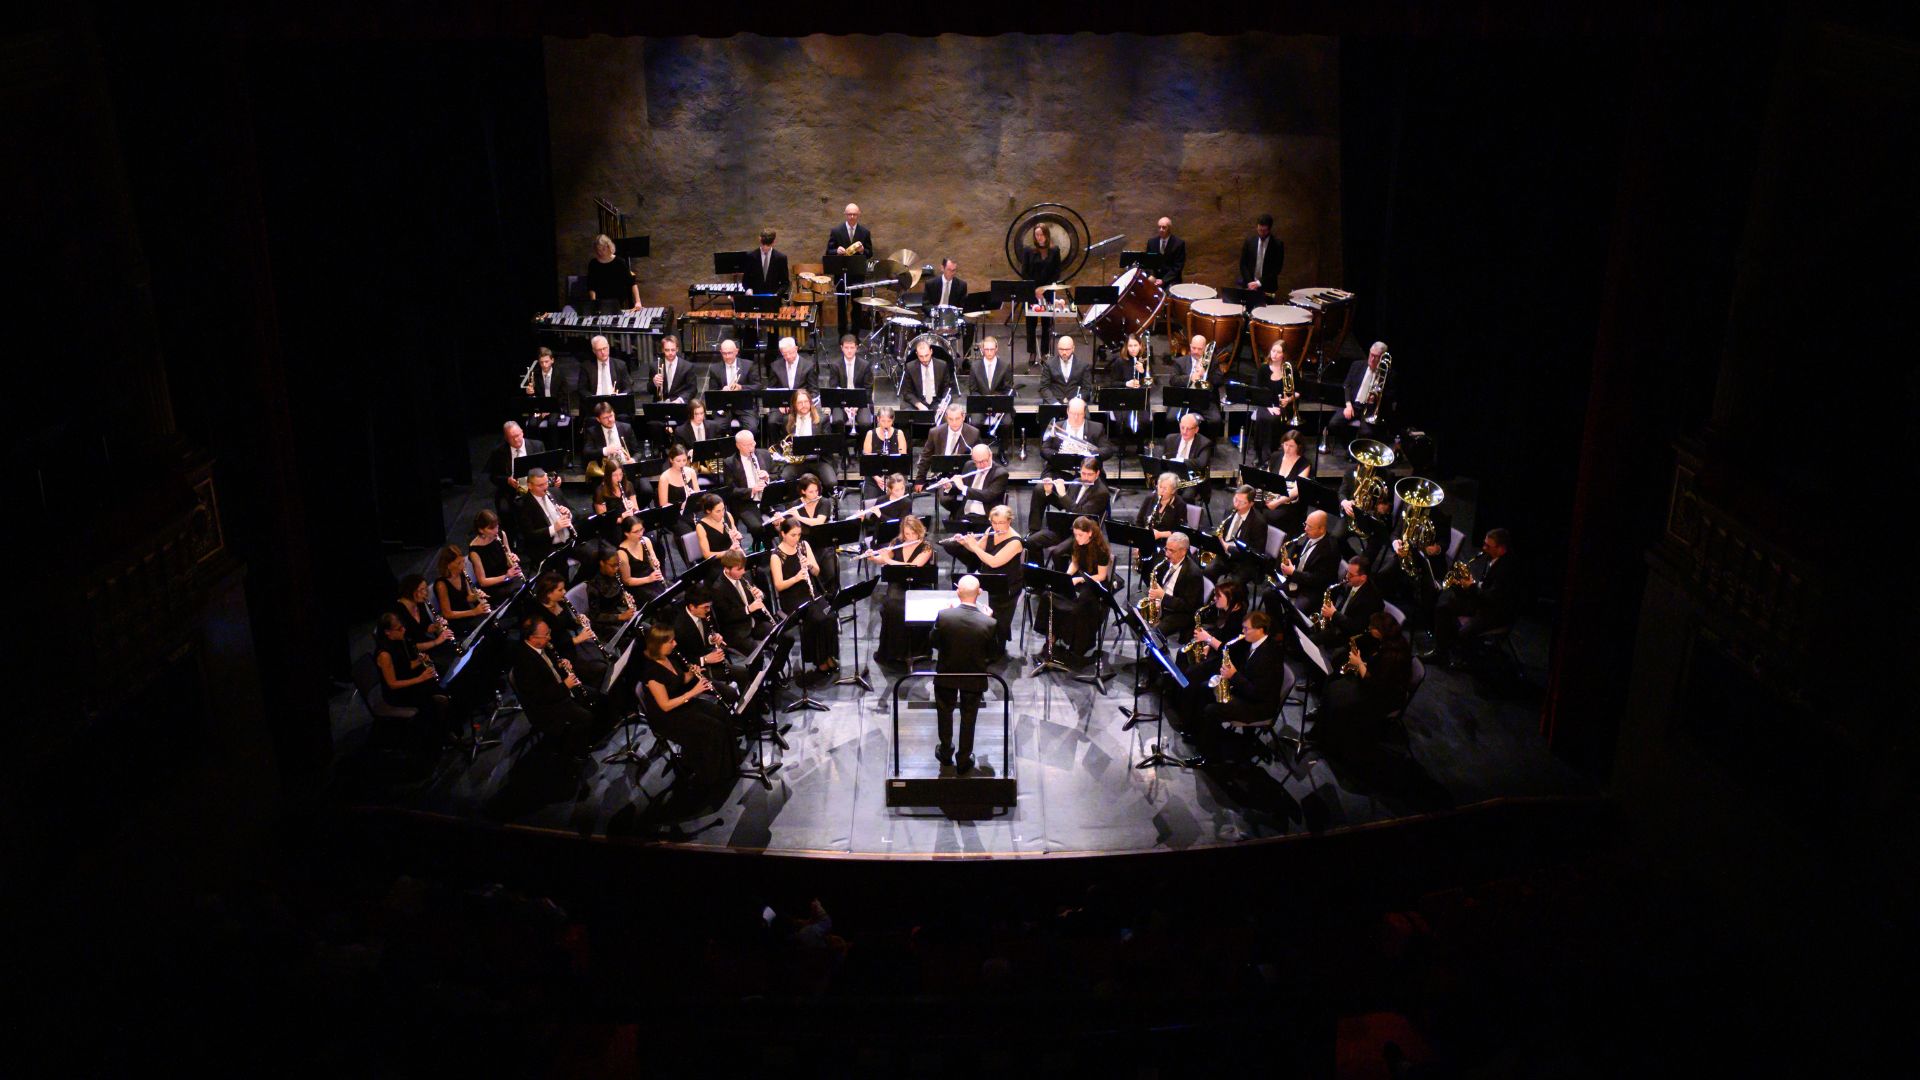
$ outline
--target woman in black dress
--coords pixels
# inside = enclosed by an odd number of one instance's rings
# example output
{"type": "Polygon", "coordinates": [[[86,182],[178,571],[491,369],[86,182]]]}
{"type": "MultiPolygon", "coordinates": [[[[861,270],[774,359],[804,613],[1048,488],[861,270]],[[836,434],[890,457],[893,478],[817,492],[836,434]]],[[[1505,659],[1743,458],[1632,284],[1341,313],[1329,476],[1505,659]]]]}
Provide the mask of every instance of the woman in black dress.
{"type": "Polygon", "coordinates": [[[596,574],[588,583],[588,613],[590,622],[600,640],[611,641],[623,625],[637,616],[638,612],[633,598],[621,581],[621,558],[618,548],[609,548],[602,553],[598,561],[596,574]]]}
{"type": "MultiPolygon", "coordinates": [[[[895,412],[893,406],[879,406],[874,410],[875,426],[867,431],[863,437],[860,451],[863,456],[878,455],[905,459],[908,453],[906,432],[894,426],[895,412]]],[[[887,468],[877,469],[865,479],[865,494],[867,498],[883,498],[882,479],[887,473],[887,468]]],[[[900,464],[900,473],[907,471],[904,459],[900,464]]],[[[894,463],[885,463],[890,468],[894,463]]]]}
{"type": "Polygon", "coordinates": [[[623,260],[616,258],[616,248],[613,239],[603,234],[595,237],[594,257],[586,265],[586,285],[589,299],[612,302],[619,309],[638,309],[641,305],[635,276],[623,260]]]}
{"type": "Polygon", "coordinates": [[[606,659],[597,646],[597,636],[589,620],[575,610],[566,597],[565,579],[559,573],[547,572],[537,578],[531,590],[536,604],[532,614],[546,622],[552,635],[552,646],[561,657],[569,661],[583,683],[597,688],[607,666],[606,659]]]}
{"type": "Polygon", "coordinates": [[[521,586],[524,571],[501,529],[499,516],[493,510],[481,510],[475,516],[468,553],[472,578],[492,601],[504,600],[521,586]]]}
{"type": "Polygon", "coordinates": [[[433,588],[439,613],[453,632],[455,639],[463,638],[490,613],[490,603],[485,593],[474,584],[467,571],[467,561],[458,546],[448,545],[439,550],[435,560],[435,577],[433,588]]]}
{"type": "Polygon", "coordinates": [[[448,643],[453,637],[452,629],[431,609],[431,593],[425,578],[418,574],[407,574],[400,580],[395,601],[389,610],[402,624],[407,642],[423,652],[429,652],[448,643]]]}
{"type": "MultiPolygon", "coordinates": [[[[810,531],[833,520],[836,510],[833,500],[824,497],[821,480],[809,473],[801,476],[798,483],[800,502],[781,515],[782,519],[789,517],[801,523],[810,531]]],[[[829,546],[815,549],[815,555],[822,572],[820,584],[829,595],[840,589],[840,567],[835,551],[829,546]]]]}
{"type": "MultiPolygon", "coordinates": [[[[929,627],[908,627],[904,618],[906,586],[899,584],[883,584],[879,597],[882,630],[881,639],[875,654],[875,661],[905,665],[912,656],[926,656],[925,639],[931,631],[929,627]]],[[[868,553],[864,558],[883,567],[890,564],[926,566],[932,558],[933,548],[925,541],[926,527],[916,516],[910,514],[901,518],[898,536],[890,544],[868,553]]]]}
{"type": "MultiPolygon", "coordinates": [[[[1097,521],[1084,515],[1074,519],[1071,537],[1047,549],[1046,556],[1051,566],[1072,575],[1075,585],[1075,597],[1071,600],[1055,598],[1052,615],[1056,655],[1071,662],[1081,662],[1088,658],[1096,643],[1105,603],[1092,581],[1105,586],[1110,577],[1112,568],[1111,552],[1097,521]]],[[[1046,632],[1047,604],[1043,601],[1035,606],[1035,631],[1046,632]]]]}
{"type": "MultiPolygon", "coordinates": [[[[1043,287],[1058,282],[1062,266],[1062,256],[1054,246],[1051,230],[1045,223],[1034,225],[1031,240],[1021,259],[1022,279],[1035,283],[1034,303],[1045,304],[1049,295],[1043,287]]],[[[1025,324],[1030,367],[1037,366],[1042,355],[1036,348],[1036,337],[1042,323],[1047,323],[1046,348],[1049,353],[1053,346],[1052,320],[1046,320],[1033,316],[1027,316],[1025,324]]]]}
{"type": "MultiPolygon", "coordinates": [[[[803,538],[805,527],[797,520],[786,518],[776,528],[779,540],[772,552],[768,565],[772,583],[783,611],[791,612],[823,592],[820,577],[821,569],[808,543],[803,538]]],[[[822,673],[838,669],[837,617],[830,605],[822,604],[810,610],[801,633],[802,658],[805,663],[816,666],[822,673]]]]}
{"type": "MultiPolygon", "coordinates": [[[[1412,652],[1399,624],[1389,612],[1379,611],[1370,616],[1367,633],[1356,636],[1345,653],[1337,657],[1345,662],[1327,686],[1324,707],[1310,725],[1312,741],[1329,749],[1356,748],[1391,737],[1388,716],[1404,706],[1411,685],[1412,652]]],[[[1337,658],[1329,655],[1330,665],[1337,658]]]]}
{"type": "Polygon", "coordinates": [[[424,722],[415,729],[423,737],[445,730],[449,698],[440,692],[437,672],[429,658],[422,656],[407,636],[402,620],[393,612],[385,612],[378,617],[374,634],[374,662],[381,681],[382,696],[388,705],[416,709],[424,722]]]}
{"type": "Polygon", "coordinates": [[[682,780],[695,790],[719,783],[733,771],[740,758],[732,714],[716,698],[712,683],[683,666],[673,656],[675,636],[671,627],[656,625],[646,630],[638,663],[637,686],[641,705],[654,736],[676,743],[682,750],[680,762],[682,780]]]}
{"type": "Polygon", "coordinates": [[[616,549],[620,582],[631,595],[637,605],[643,605],[658,596],[664,589],[664,572],[642,520],[638,516],[628,519],[622,524],[620,541],[616,549]]]}
{"type": "MultiPolygon", "coordinates": [[[[1298,430],[1293,428],[1281,437],[1279,448],[1267,465],[1267,469],[1293,481],[1314,476],[1315,453],[1311,441],[1298,430]]],[[[1265,501],[1270,526],[1281,530],[1291,537],[1301,534],[1309,506],[1300,496],[1297,483],[1292,483],[1285,492],[1269,493],[1265,501]]]]}
{"type": "Polygon", "coordinates": [[[721,496],[713,493],[704,493],[695,497],[693,504],[696,509],[696,534],[701,558],[706,559],[728,550],[737,550],[745,554],[736,528],[721,496]]]}
{"type": "Polygon", "coordinates": [[[605,472],[592,497],[595,515],[604,515],[610,512],[617,514],[615,521],[622,521],[638,513],[641,508],[640,500],[632,486],[628,482],[623,466],[616,462],[609,461],[605,472]]]}
{"type": "MultiPolygon", "coordinates": [[[[1166,540],[1177,530],[1187,525],[1186,502],[1179,489],[1179,479],[1173,472],[1163,472],[1156,478],[1155,493],[1142,503],[1136,512],[1135,525],[1152,531],[1156,543],[1163,546],[1166,540]]],[[[1139,557],[1139,570],[1149,572],[1161,562],[1156,550],[1139,557]]]]}
{"type": "Polygon", "coordinates": [[[1003,650],[1010,637],[1013,611],[1023,587],[1024,542],[1013,528],[1013,511],[1008,505],[993,507],[988,516],[990,528],[980,536],[964,535],[956,538],[982,572],[1004,576],[1004,581],[993,584],[987,590],[1003,650]]]}
{"type": "Polygon", "coordinates": [[[1239,636],[1248,610],[1247,593],[1244,584],[1232,578],[1218,583],[1204,605],[1196,614],[1196,626],[1192,640],[1177,655],[1177,664],[1190,683],[1180,698],[1180,714],[1184,717],[1198,718],[1212,697],[1206,681],[1220,668],[1221,646],[1239,636]]]}
{"type": "Polygon", "coordinates": [[[674,527],[677,535],[684,535],[693,531],[697,519],[689,499],[700,492],[698,473],[692,463],[690,450],[678,443],[667,447],[667,465],[656,481],[656,506],[674,506],[681,511],[674,527]]]}
{"type": "Polygon", "coordinates": [[[1276,339],[1267,356],[1267,366],[1253,379],[1253,385],[1280,395],[1273,406],[1255,407],[1252,412],[1252,433],[1245,454],[1247,460],[1258,461],[1273,452],[1276,437],[1282,432],[1297,425],[1297,405],[1300,399],[1298,373],[1285,355],[1284,342],[1276,339]],[[1285,384],[1290,378],[1294,380],[1294,392],[1290,395],[1285,394],[1285,384]]]}

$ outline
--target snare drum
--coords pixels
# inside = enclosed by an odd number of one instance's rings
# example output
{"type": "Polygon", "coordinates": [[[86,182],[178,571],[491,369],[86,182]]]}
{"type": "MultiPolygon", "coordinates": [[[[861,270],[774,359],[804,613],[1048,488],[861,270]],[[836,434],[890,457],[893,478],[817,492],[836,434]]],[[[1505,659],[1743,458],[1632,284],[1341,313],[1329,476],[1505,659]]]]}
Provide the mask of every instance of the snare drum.
{"type": "Polygon", "coordinates": [[[1217,289],[1196,283],[1181,283],[1168,288],[1169,336],[1179,338],[1174,344],[1176,354],[1184,351],[1185,346],[1192,333],[1190,326],[1190,309],[1195,301],[1215,299],[1219,296],[1217,289]]]}
{"type": "Polygon", "coordinates": [[[1213,363],[1216,374],[1224,375],[1231,369],[1239,341],[1246,324],[1246,308],[1242,305],[1217,299],[1202,299],[1192,302],[1189,316],[1191,336],[1203,336],[1216,347],[1213,363]]]}
{"type": "Polygon", "coordinates": [[[1252,321],[1250,330],[1256,365],[1264,365],[1268,353],[1275,341],[1284,341],[1286,358],[1293,363],[1296,374],[1300,372],[1313,338],[1313,315],[1307,310],[1287,303],[1256,307],[1251,314],[1252,321]]]}
{"type": "Polygon", "coordinates": [[[964,324],[962,308],[952,305],[936,305],[928,312],[930,328],[935,333],[950,336],[959,334],[964,324]]]}
{"type": "Polygon", "coordinates": [[[1090,305],[1082,315],[1081,324],[1101,342],[1117,348],[1124,344],[1126,337],[1143,332],[1160,312],[1166,300],[1166,291],[1159,281],[1141,272],[1137,266],[1124,271],[1113,283],[1119,294],[1118,301],[1111,305],[1090,305]]]}

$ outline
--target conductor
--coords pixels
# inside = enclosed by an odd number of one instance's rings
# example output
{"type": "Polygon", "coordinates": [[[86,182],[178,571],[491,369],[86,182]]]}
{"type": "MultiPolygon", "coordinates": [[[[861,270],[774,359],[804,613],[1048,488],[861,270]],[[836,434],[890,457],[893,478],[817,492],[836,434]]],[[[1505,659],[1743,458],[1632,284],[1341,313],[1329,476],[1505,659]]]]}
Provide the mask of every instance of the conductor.
{"type": "Polygon", "coordinates": [[[939,741],[935,755],[942,766],[951,765],[959,775],[973,770],[972,748],[976,721],[986,683],[986,665],[997,639],[996,625],[991,615],[980,607],[981,585],[977,576],[964,575],[958,583],[955,603],[936,614],[930,640],[936,654],[936,700],[939,741]],[[953,715],[957,698],[961,715],[957,754],[953,739],[953,715]]]}

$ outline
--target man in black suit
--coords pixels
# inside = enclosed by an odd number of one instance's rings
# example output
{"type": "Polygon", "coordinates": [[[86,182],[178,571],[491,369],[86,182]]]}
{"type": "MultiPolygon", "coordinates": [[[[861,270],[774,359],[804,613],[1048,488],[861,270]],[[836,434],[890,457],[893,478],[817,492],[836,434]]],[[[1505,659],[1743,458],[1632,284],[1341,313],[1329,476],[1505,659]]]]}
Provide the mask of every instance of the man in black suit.
{"type": "MultiPolygon", "coordinates": [[[[970,451],[971,461],[970,471],[976,474],[964,480],[950,483],[940,493],[939,500],[949,515],[949,520],[957,524],[961,518],[984,520],[988,511],[1004,502],[1009,476],[1007,469],[995,464],[992,449],[987,443],[975,443],[970,451]]],[[[958,557],[963,549],[953,539],[944,541],[948,551],[958,557]]]]}
{"type": "MultiPolygon", "coordinates": [[[[824,365],[820,372],[820,386],[842,389],[873,389],[873,375],[871,363],[859,356],[858,338],[851,334],[844,334],[839,343],[839,358],[824,365]]],[[[858,409],[842,407],[834,418],[837,425],[848,428],[855,434],[873,424],[873,411],[871,403],[858,409]]]]}
{"type": "Polygon", "coordinates": [[[774,248],[776,233],[771,229],[762,229],[759,238],[760,242],[757,250],[753,252],[743,283],[750,293],[761,295],[775,295],[784,299],[789,295],[790,285],[787,256],[774,248]]]}
{"type": "Polygon", "coordinates": [[[1451,540],[1450,516],[1443,505],[1429,510],[1429,520],[1432,530],[1429,540],[1420,550],[1409,554],[1399,535],[1402,530],[1397,525],[1392,531],[1393,537],[1380,563],[1381,573],[1376,576],[1385,598],[1401,607],[1407,616],[1407,630],[1430,629],[1434,607],[1449,567],[1448,552],[1451,540]]]}
{"type": "Polygon", "coordinates": [[[1257,502],[1254,489],[1242,484],[1233,492],[1231,510],[1223,523],[1221,535],[1227,550],[1226,568],[1221,576],[1250,584],[1260,577],[1266,565],[1263,561],[1269,528],[1263,509],[1257,502]],[[1244,551],[1236,545],[1236,541],[1244,545],[1244,551]]]}
{"type": "Polygon", "coordinates": [[[987,680],[983,674],[999,638],[993,617],[979,608],[981,582],[971,574],[961,577],[956,590],[956,603],[936,614],[930,640],[936,655],[936,698],[939,740],[935,756],[942,766],[952,765],[956,773],[965,774],[973,769],[972,748],[977,715],[987,680]],[[953,737],[953,714],[957,702],[961,713],[957,747],[953,737]],[[958,678],[959,674],[982,674],[978,679],[958,678]]]}
{"type": "MultiPolygon", "coordinates": [[[[642,372],[642,385],[651,388],[653,401],[661,403],[686,403],[693,395],[695,369],[696,365],[680,355],[678,339],[672,335],[664,335],[660,341],[660,357],[649,369],[642,372]]],[[[646,430],[649,437],[661,446],[680,438],[679,425],[672,423],[650,423],[646,430]]]]}
{"type": "Polygon", "coordinates": [[[1167,460],[1184,462],[1188,467],[1204,476],[1211,467],[1214,443],[1200,432],[1200,422],[1198,414],[1190,412],[1182,416],[1177,433],[1170,433],[1163,444],[1163,457],[1167,460]]]}
{"type": "Polygon", "coordinates": [[[576,538],[571,510],[558,500],[551,488],[551,481],[544,469],[535,468],[528,473],[528,493],[518,499],[513,519],[518,527],[516,544],[529,577],[534,575],[553,551],[570,546],[576,538]]]}
{"type": "Polygon", "coordinates": [[[511,484],[513,463],[516,459],[545,452],[545,443],[527,437],[519,423],[508,420],[503,426],[503,441],[490,453],[487,464],[487,472],[494,485],[496,497],[496,513],[500,514],[503,521],[509,519],[503,508],[519,498],[520,492],[511,484]]]}
{"type": "Polygon", "coordinates": [[[771,381],[770,388],[782,388],[790,390],[799,388],[814,389],[817,384],[816,366],[813,360],[800,355],[796,339],[789,336],[780,338],[778,345],[778,355],[769,365],[768,376],[771,381]]]}
{"type": "Polygon", "coordinates": [[[551,631],[545,619],[528,618],[522,621],[522,643],[515,646],[511,669],[514,692],[532,727],[561,748],[562,752],[573,758],[585,757],[591,747],[596,725],[594,712],[573,699],[572,692],[581,685],[580,680],[554,663],[547,649],[551,642],[551,631]]]}
{"type": "Polygon", "coordinates": [[[1092,448],[1092,456],[1104,461],[1117,455],[1118,450],[1106,442],[1104,426],[1088,418],[1086,401],[1076,397],[1067,402],[1067,414],[1059,430],[1042,438],[1043,452],[1049,455],[1066,452],[1085,454],[1088,447],[1092,448]]]}
{"type": "MultiPolygon", "coordinates": [[[[981,356],[978,362],[973,364],[967,379],[966,391],[968,395],[989,395],[1002,396],[1015,393],[1011,363],[1001,355],[998,339],[991,334],[987,334],[980,341],[981,356]]],[[[991,426],[1004,414],[992,413],[975,413],[983,425],[991,426]]]]}
{"type": "Polygon", "coordinates": [[[594,406],[592,412],[595,423],[589,426],[582,438],[583,443],[582,452],[588,458],[603,458],[609,460],[631,461],[640,457],[640,448],[630,424],[618,420],[611,405],[603,401],[594,406]]]}
{"type": "Polygon", "coordinates": [[[1056,355],[1042,365],[1042,378],[1038,388],[1042,402],[1057,404],[1085,394],[1095,383],[1088,363],[1076,355],[1076,343],[1072,337],[1062,335],[1055,344],[1056,355]]]}
{"type": "Polygon", "coordinates": [[[1193,734],[1207,760],[1200,764],[1241,757],[1252,737],[1246,731],[1247,727],[1271,723],[1279,711],[1284,695],[1284,651],[1279,642],[1268,639],[1273,618],[1265,611],[1249,612],[1240,629],[1244,639],[1226,648],[1219,674],[1229,687],[1231,702],[1209,701],[1193,734]]]}
{"type": "Polygon", "coordinates": [[[1509,532],[1502,527],[1488,530],[1482,542],[1481,553],[1467,564],[1474,578],[1472,584],[1445,588],[1436,603],[1433,630],[1436,644],[1431,659],[1451,668],[1459,665],[1458,650],[1461,642],[1492,630],[1511,626],[1517,615],[1521,599],[1521,587],[1511,555],[1509,532]]]}
{"type": "Polygon", "coordinates": [[[1316,610],[1325,590],[1334,582],[1339,560],[1337,545],[1327,534],[1328,516],[1324,510],[1314,510],[1307,515],[1298,552],[1282,551],[1279,569],[1285,581],[1285,594],[1303,611],[1316,610]]]}
{"type": "Polygon", "coordinates": [[[600,334],[589,339],[593,357],[583,364],[577,386],[577,395],[582,398],[620,395],[631,393],[631,382],[625,363],[611,358],[609,340],[600,334]]]}
{"type": "Polygon", "coordinates": [[[1050,478],[1044,479],[1035,492],[1030,504],[1027,549],[1037,551],[1058,542],[1062,538],[1044,527],[1045,511],[1052,509],[1078,516],[1083,515],[1099,520],[1107,516],[1111,507],[1111,494],[1101,477],[1098,458],[1086,458],[1079,464],[1078,483],[1065,484],[1050,478]]]}
{"type": "Polygon", "coordinates": [[[744,665],[735,663],[729,655],[725,639],[718,629],[714,619],[715,597],[707,585],[699,585],[688,589],[679,610],[672,615],[671,624],[675,637],[675,649],[683,663],[698,663],[705,667],[710,679],[717,684],[731,682],[737,684],[745,671],[744,665]]]}
{"type": "Polygon", "coordinates": [[[981,437],[978,429],[966,422],[964,405],[957,401],[948,405],[945,415],[930,429],[922,448],[923,457],[952,456],[971,453],[974,446],[980,442],[981,437]]]}
{"type": "Polygon", "coordinates": [[[1166,558],[1151,574],[1148,597],[1160,600],[1160,618],[1156,628],[1162,633],[1184,643],[1193,631],[1197,612],[1203,602],[1201,570],[1188,557],[1190,542],[1186,534],[1176,533],[1167,539],[1165,546],[1166,558]]]}
{"type": "MultiPolygon", "coordinates": [[[[849,203],[844,210],[844,222],[831,229],[824,254],[828,256],[849,256],[853,259],[847,269],[845,280],[849,285],[866,281],[866,264],[877,255],[870,229],[860,223],[861,211],[857,204],[849,203]]],[[[863,308],[859,305],[849,305],[848,295],[838,296],[838,325],[845,331],[859,334],[864,322],[863,308]],[[852,318],[849,322],[850,306],[852,318]]]]}
{"type": "Polygon", "coordinates": [[[907,407],[915,409],[932,408],[952,385],[952,376],[947,362],[933,356],[930,341],[920,341],[915,346],[915,355],[907,365],[901,388],[901,397],[907,407]]]}
{"type": "MultiPolygon", "coordinates": [[[[720,390],[759,390],[761,386],[753,372],[753,365],[742,356],[736,343],[731,339],[724,339],[719,344],[720,360],[714,377],[720,390]]],[[[711,414],[725,428],[742,429],[756,433],[759,429],[758,406],[752,406],[737,410],[715,409],[711,414]]]]}
{"type": "MultiPolygon", "coordinates": [[[[1377,427],[1366,419],[1374,410],[1368,403],[1378,379],[1379,364],[1388,351],[1385,342],[1377,341],[1372,344],[1366,358],[1352,362],[1344,380],[1344,406],[1330,417],[1323,434],[1319,450],[1324,453],[1330,444],[1343,449],[1351,439],[1376,437],[1377,427]]],[[[1384,413],[1393,384],[1391,378],[1382,388],[1378,407],[1384,413]]],[[[1384,419],[1379,428],[1385,428],[1384,419]]]]}
{"type": "Polygon", "coordinates": [[[1369,620],[1374,613],[1384,610],[1384,599],[1380,588],[1372,581],[1370,560],[1364,555],[1357,555],[1347,563],[1345,582],[1334,588],[1332,599],[1316,606],[1316,612],[1325,622],[1325,628],[1315,636],[1315,641],[1326,655],[1344,657],[1350,638],[1367,630],[1369,620]]]}
{"type": "Polygon", "coordinates": [[[724,466],[728,506],[741,528],[757,536],[762,532],[764,523],[760,505],[761,494],[765,486],[777,478],[770,455],[764,450],[757,449],[755,437],[751,432],[742,431],[735,434],[736,454],[725,459],[724,466]]]}
{"type": "Polygon", "coordinates": [[[771,628],[771,613],[766,606],[764,594],[756,598],[754,585],[748,578],[746,559],[737,551],[729,550],[720,556],[721,576],[712,588],[713,599],[712,621],[730,648],[744,655],[751,652],[771,628]]]}
{"type": "Polygon", "coordinates": [[[1272,234],[1272,215],[1263,213],[1256,220],[1254,234],[1244,240],[1239,265],[1239,283],[1246,289],[1259,291],[1269,296],[1277,294],[1279,276],[1284,260],[1284,243],[1272,234]]]}
{"type": "Polygon", "coordinates": [[[1186,389],[1201,389],[1199,384],[1204,382],[1209,385],[1202,391],[1208,396],[1198,410],[1208,420],[1219,420],[1222,414],[1220,402],[1223,381],[1213,373],[1219,359],[1207,360],[1205,355],[1210,340],[1203,335],[1193,335],[1189,340],[1186,354],[1173,360],[1174,370],[1169,384],[1186,389]]]}
{"type": "Polygon", "coordinates": [[[1163,285],[1170,286],[1182,283],[1186,258],[1186,246],[1183,239],[1173,236],[1170,218],[1162,216],[1156,224],[1156,235],[1148,240],[1145,250],[1150,254],[1161,254],[1166,257],[1159,278],[1163,285]]]}
{"type": "Polygon", "coordinates": [[[967,282],[957,276],[957,260],[946,256],[941,262],[939,275],[928,279],[923,286],[923,301],[925,310],[929,313],[937,306],[960,306],[968,293],[967,282]]]}
{"type": "Polygon", "coordinates": [[[552,410],[528,413],[529,426],[542,434],[552,434],[557,442],[563,442],[568,434],[572,419],[568,411],[568,401],[571,391],[571,381],[558,365],[551,349],[543,346],[538,349],[535,366],[523,386],[526,397],[553,401],[552,410]]]}

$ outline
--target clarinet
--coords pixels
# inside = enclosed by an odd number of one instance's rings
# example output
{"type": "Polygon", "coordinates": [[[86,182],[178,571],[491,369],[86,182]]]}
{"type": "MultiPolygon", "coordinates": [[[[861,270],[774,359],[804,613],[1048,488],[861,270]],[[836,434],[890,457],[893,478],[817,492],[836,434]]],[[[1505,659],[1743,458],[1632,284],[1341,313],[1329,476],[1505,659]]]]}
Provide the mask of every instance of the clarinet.
{"type": "MultiPolygon", "coordinates": [[[[559,656],[550,639],[544,650],[549,662],[565,676],[574,674],[571,662],[559,656]]],[[[591,704],[591,690],[583,681],[569,689],[569,695],[575,702],[584,706],[591,704]]]]}

